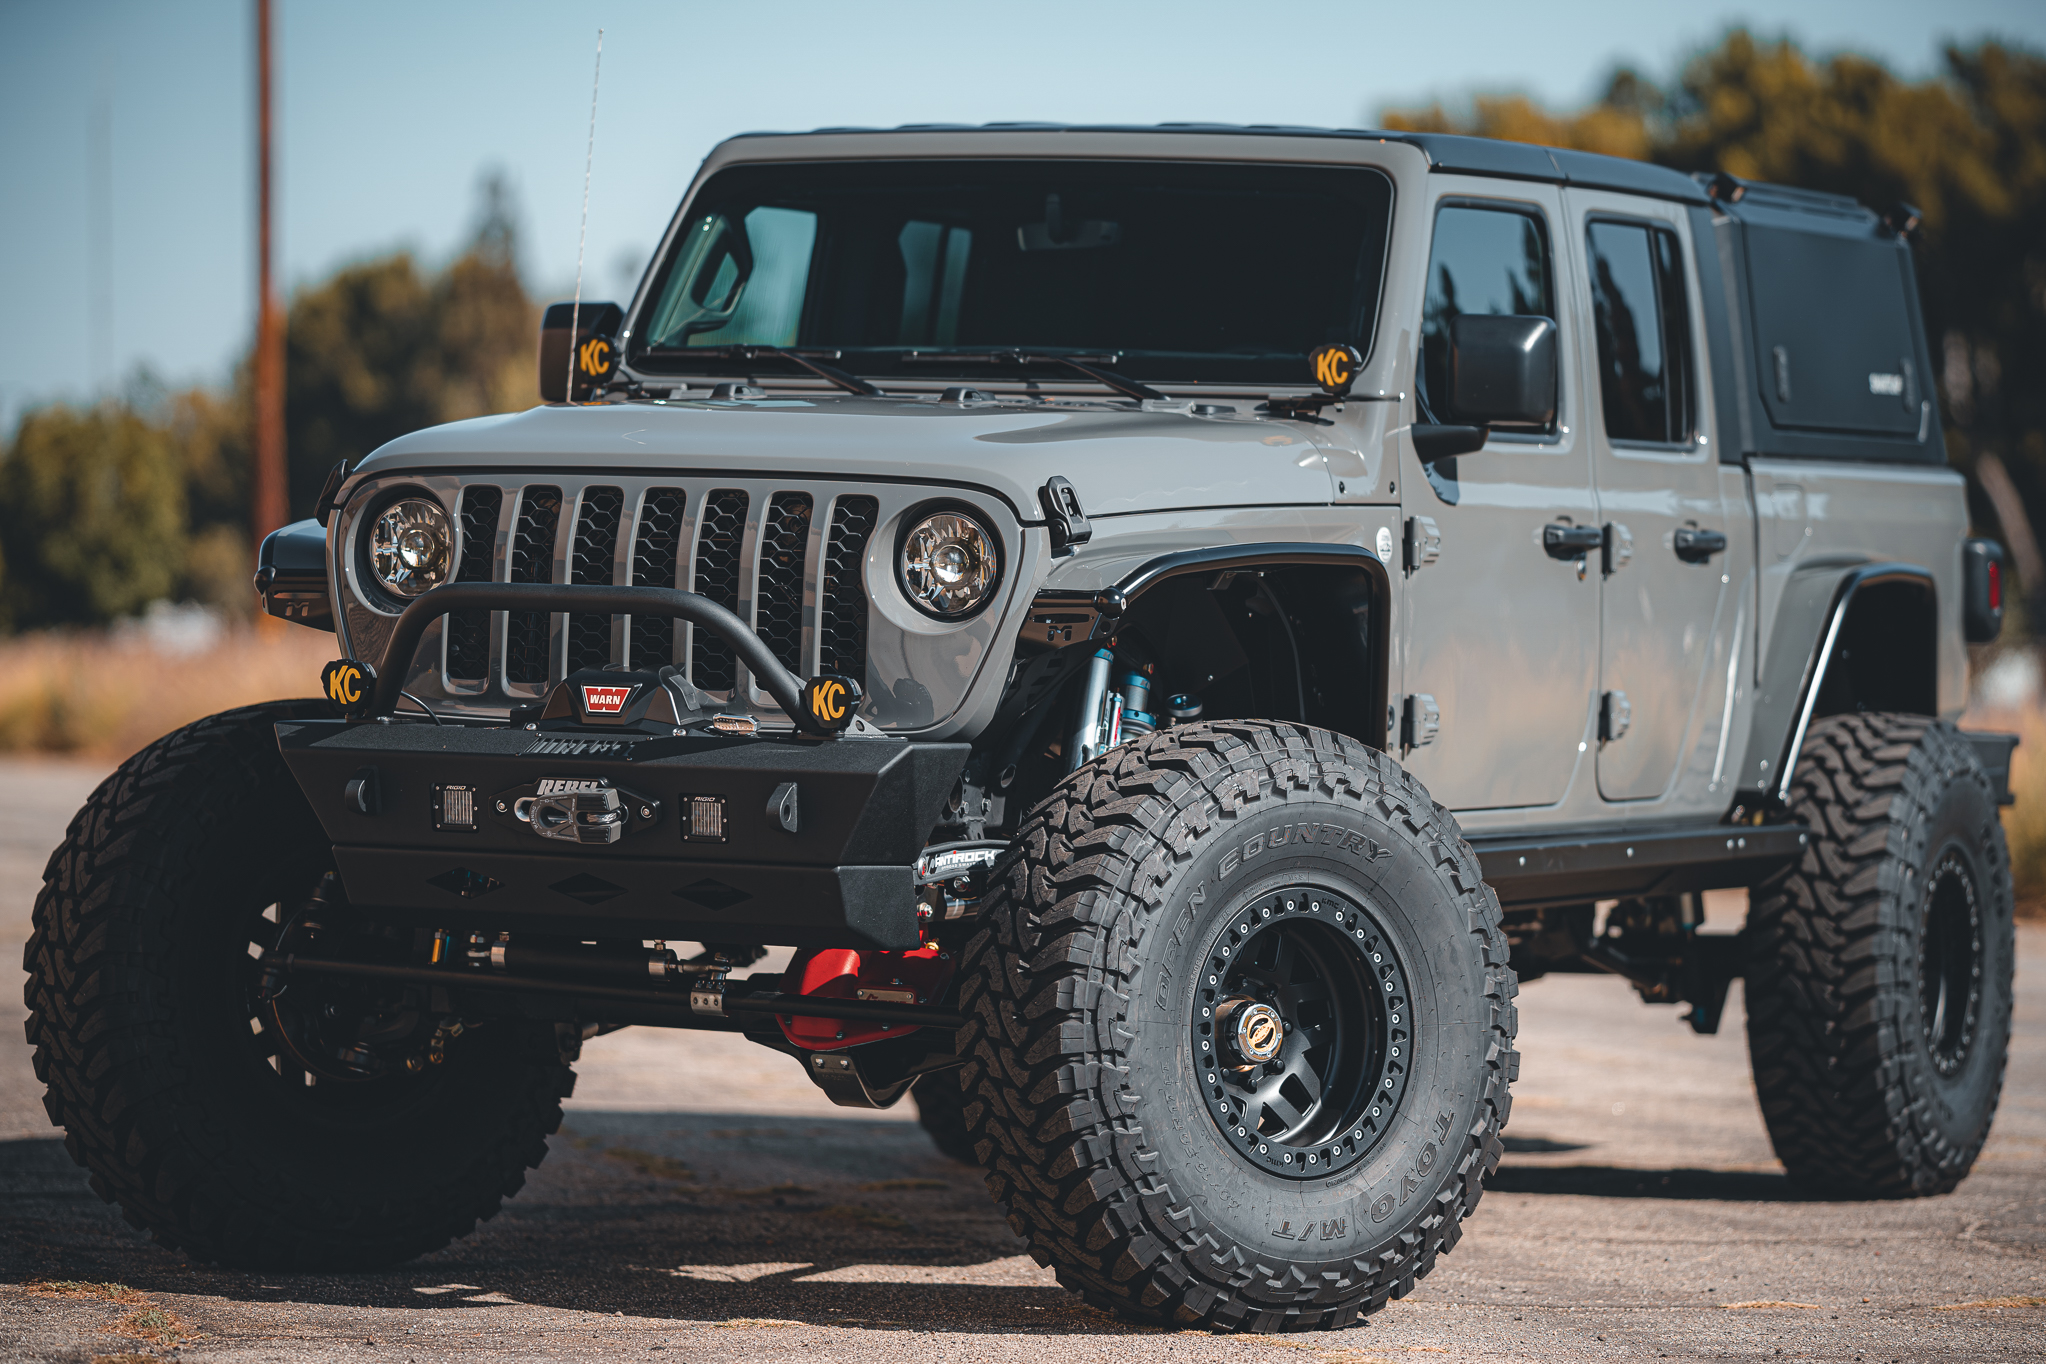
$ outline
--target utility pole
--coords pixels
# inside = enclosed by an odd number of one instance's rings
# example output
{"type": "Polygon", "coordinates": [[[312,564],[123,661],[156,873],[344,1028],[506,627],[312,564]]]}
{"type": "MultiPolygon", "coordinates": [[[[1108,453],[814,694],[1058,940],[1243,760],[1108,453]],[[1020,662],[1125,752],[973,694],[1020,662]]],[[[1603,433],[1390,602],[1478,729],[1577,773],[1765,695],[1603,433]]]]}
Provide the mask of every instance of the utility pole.
{"type": "Polygon", "coordinates": [[[273,155],[272,0],[255,0],[258,77],[258,217],[259,280],[256,343],[254,362],[254,462],[251,481],[252,532],[258,548],[264,536],[285,524],[288,515],[284,414],[284,321],[277,304],[273,279],[273,155]]]}

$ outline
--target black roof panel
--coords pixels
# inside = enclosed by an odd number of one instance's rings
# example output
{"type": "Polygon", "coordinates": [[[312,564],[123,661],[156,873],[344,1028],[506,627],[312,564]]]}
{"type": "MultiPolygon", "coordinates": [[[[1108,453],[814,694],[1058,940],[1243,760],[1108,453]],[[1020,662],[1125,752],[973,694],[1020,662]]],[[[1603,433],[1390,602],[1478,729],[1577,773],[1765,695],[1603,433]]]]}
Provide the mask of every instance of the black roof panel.
{"type": "MultiPolygon", "coordinates": [[[[814,129],[819,134],[960,131],[1114,133],[1181,133],[1350,139],[1401,142],[1423,151],[1434,170],[1556,183],[1642,194],[1694,204],[1710,202],[1702,185],[1682,173],[1648,163],[1590,153],[1455,134],[1361,129],[1334,129],[1289,125],[1241,125],[1187,122],[1146,125],[1081,125],[1021,121],[976,125],[934,123],[906,125],[893,129],[838,127],[814,129]]],[[[805,134],[782,132],[747,132],[737,137],[799,136],[805,134]]]]}

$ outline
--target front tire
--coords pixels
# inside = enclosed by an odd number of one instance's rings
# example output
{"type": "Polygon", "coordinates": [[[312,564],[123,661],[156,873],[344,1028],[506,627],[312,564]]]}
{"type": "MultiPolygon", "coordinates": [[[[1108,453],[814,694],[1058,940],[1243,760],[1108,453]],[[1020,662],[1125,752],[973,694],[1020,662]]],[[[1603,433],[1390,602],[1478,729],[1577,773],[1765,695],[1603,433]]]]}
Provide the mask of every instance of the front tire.
{"type": "Polygon", "coordinates": [[[1091,1303],[1140,1320],[1258,1331],[1343,1327],[1408,1291],[1456,1241],[1501,1153],[1517,1016],[1498,907],[1452,817],[1391,759],[1344,737],[1293,724],[1241,721],[1184,726],[1120,748],[1067,778],[1029,817],[993,879],[962,973],[964,1114],[991,1189],[1035,1258],[1091,1303]]]}
{"type": "Polygon", "coordinates": [[[493,1214],[543,1156],[573,1080],[546,1026],[495,1023],[469,1028],[445,1047],[445,1062],[347,1083],[340,1067],[323,1076],[291,1063],[294,1053],[326,1066],[306,1045],[323,1012],[287,1006],[301,982],[266,1004],[250,949],[269,947],[329,869],[329,846],[277,750],[276,722],[332,715],[323,701],[272,703],[217,715],[170,734],[126,761],[89,799],[48,864],[25,957],[28,1032],[49,1115],[97,1192],[136,1226],[199,1260],[263,1269],[345,1269],[389,1265],[441,1247],[493,1214]]]}
{"type": "Polygon", "coordinates": [[[1775,1149],[1793,1180],[1822,1191],[1864,1198],[1948,1193],[1966,1177],[1986,1138],[1999,1098],[2011,1030],[2015,946],[2010,862],[1990,780],[1955,727],[1926,717],[1875,714],[1832,716],[1813,723],[1794,775],[1792,809],[1813,831],[1800,861],[1754,893],[1748,924],[1747,1006],[1749,1043],[1758,1096],[1775,1149]]]}

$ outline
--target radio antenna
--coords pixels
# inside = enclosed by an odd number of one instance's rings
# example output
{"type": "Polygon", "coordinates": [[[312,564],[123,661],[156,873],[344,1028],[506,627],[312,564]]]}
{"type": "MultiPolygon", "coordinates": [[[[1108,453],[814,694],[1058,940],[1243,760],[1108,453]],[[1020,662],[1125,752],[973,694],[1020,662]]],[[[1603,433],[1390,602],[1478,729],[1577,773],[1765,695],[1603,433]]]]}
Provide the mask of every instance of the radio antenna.
{"type": "Polygon", "coordinates": [[[601,58],[603,30],[600,26],[597,34],[596,55],[586,155],[585,179],[579,235],[576,279],[569,337],[567,379],[564,394],[572,402],[578,347],[580,297],[587,232],[587,223],[598,92],[601,74],[601,58]]]}

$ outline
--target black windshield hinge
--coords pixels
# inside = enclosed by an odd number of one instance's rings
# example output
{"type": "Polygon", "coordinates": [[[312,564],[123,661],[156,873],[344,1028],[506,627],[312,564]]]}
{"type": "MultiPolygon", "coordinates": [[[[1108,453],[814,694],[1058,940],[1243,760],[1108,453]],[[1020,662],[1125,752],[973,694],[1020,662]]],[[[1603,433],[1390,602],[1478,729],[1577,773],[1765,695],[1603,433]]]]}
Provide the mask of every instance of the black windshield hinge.
{"type": "Polygon", "coordinates": [[[1065,554],[1091,540],[1091,525],[1083,509],[1077,492],[1068,480],[1060,476],[1052,476],[1039,491],[1039,499],[1045,511],[1054,554],[1065,554]]]}

